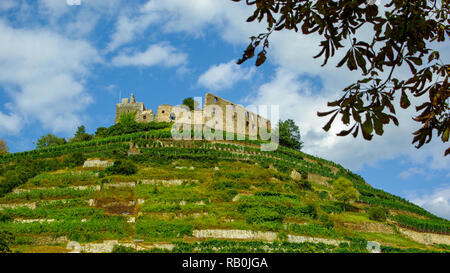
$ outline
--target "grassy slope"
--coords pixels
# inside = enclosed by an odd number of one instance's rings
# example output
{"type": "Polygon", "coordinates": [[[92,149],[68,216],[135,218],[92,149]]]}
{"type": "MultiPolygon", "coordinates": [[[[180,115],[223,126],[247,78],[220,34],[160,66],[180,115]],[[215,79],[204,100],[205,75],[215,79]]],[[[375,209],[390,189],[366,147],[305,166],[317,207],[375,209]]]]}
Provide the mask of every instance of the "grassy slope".
{"type": "MultiPolygon", "coordinates": [[[[124,136],[117,140],[77,147],[89,157],[121,158],[128,149],[130,140],[139,145],[143,154],[128,157],[138,163],[139,169],[137,174],[129,176],[105,176],[101,169],[68,168],[54,172],[40,174],[19,187],[28,191],[10,193],[0,198],[0,204],[36,202],[37,209],[23,208],[3,209],[3,220],[0,225],[16,235],[14,250],[30,252],[51,252],[66,251],[66,242],[58,242],[53,239],[63,236],[82,243],[115,239],[126,242],[136,239],[144,240],[143,245],[155,242],[175,243],[175,251],[199,251],[212,251],[213,247],[221,251],[266,251],[264,245],[273,251],[314,252],[335,252],[364,251],[357,243],[366,240],[374,240],[385,246],[403,249],[413,248],[417,251],[442,251],[445,246],[425,245],[412,241],[398,232],[392,218],[382,225],[392,229],[394,233],[369,232],[363,229],[348,228],[348,223],[358,226],[375,222],[368,218],[367,209],[373,204],[382,204],[398,213],[424,219],[433,219],[443,225],[448,224],[420,208],[402,199],[368,186],[360,177],[331,162],[285,149],[280,149],[274,158],[269,158],[255,147],[253,143],[245,142],[240,146],[199,142],[174,143],[163,138],[159,140],[144,136],[133,135],[132,140],[124,136]],[[202,241],[192,237],[192,231],[204,229],[236,229],[279,232],[277,243],[243,242],[228,240],[212,240],[202,241]],[[319,192],[331,192],[331,183],[338,175],[350,178],[365,199],[366,203],[355,203],[351,211],[343,212],[340,205],[329,196],[319,192]],[[287,234],[352,241],[350,247],[336,247],[319,244],[294,244],[285,242],[287,234]],[[289,175],[293,167],[299,172],[312,173],[326,177],[329,183],[302,182],[294,181],[289,175]],[[140,182],[151,179],[166,180],[181,179],[185,181],[180,185],[167,186],[145,184],[140,182]],[[53,222],[19,223],[17,219],[54,219],[53,222]],[[117,182],[137,182],[135,187],[107,187],[117,182]],[[74,186],[97,186],[101,186],[101,190],[72,188],[74,186]],[[134,216],[137,222],[126,222],[134,216]]],[[[39,153],[30,153],[19,156],[36,158],[57,157],[63,158],[75,149],[62,146],[39,153]]]]}

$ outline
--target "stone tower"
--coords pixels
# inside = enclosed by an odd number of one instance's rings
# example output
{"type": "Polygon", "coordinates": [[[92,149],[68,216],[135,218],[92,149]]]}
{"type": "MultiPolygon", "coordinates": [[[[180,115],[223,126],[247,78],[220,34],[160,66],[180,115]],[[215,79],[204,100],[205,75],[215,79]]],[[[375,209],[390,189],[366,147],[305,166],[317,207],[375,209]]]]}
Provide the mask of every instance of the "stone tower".
{"type": "Polygon", "coordinates": [[[117,104],[116,107],[116,114],[115,121],[116,125],[119,121],[119,119],[121,114],[124,113],[128,114],[134,112],[136,113],[136,122],[149,122],[154,121],[155,117],[155,116],[152,110],[147,110],[142,102],[136,102],[136,100],[134,94],[131,94],[131,95],[130,99],[126,98],[123,98],[121,103],[117,104]]]}

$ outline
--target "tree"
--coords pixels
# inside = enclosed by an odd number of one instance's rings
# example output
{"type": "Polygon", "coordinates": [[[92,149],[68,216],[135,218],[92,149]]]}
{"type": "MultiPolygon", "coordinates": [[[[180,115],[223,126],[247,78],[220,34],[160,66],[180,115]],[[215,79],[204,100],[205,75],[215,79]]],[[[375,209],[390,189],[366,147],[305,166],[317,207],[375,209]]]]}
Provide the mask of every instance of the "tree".
{"type": "Polygon", "coordinates": [[[86,130],[84,125],[80,126],[79,126],[75,134],[74,133],[74,137],[69,140],[69,142],[78,142],[87,141],[93,139],[93,135],[86,133],[86,130]]]}
{"type": "MultiPolygon", "coordinates": [[[[267,22],[267,32],[251,37],[251,41],[238,64],[254,57],[256,48],[262,47],[257,55],[256,67],[265,62],[270,36],[274,31],[289,30],[308,35],[312,34],[319,35],[324,39],[319,44],[320,51],[314,58],[324,57],[323,67],[340,48],[346,50],[346,55],[338,62],[337,67],[347,66],[350,71],[362,71],[362,78],[344,89],[344,94],[340,99],[327,103],[333,110],[317,114],[321,117],[331,115],[330,119],[323,128],[327,132],[338,115],[348,128],[340,132],[337,136],[346,136],[352,132],[353,137],[357,137],[360,130],[364,139],[371,140],[374,133],[381,136],[384,132],[383,127],[391,122],[398,126],[398,122],[393,102],[398,97],[400,107],[404,109],[409,108],[411,95],[424,102],[416,108],[417,116],[412,119],[420,124],[421,128],[414,132],[413,143],[418,148],[431,141],[434,131],[443,142],[448,142],[450,130],[450,112],[449,108],[450,86],[448,78],[450,66],[440,58],[440,52],[436,48],[438,43],[445,43],[450,34],[449,19],[450,2],[446,0],[389,0],[385,5],[386,12],[381,12],[373,0],[359,0],[355,1],[339,0],[246,0],[247,5],[255,7],[254,13],[246,20],[250,22],[255,20],[267,22]],[[407,65],[411,73],[408,78],[398,79],[393,71],[402,65],[407,65]],[[370,41],[360,40],[359,34],[373,28],[374,34],[370,41]]],[[[450,155],[450,147],[443,154],[450,155]]],[[[242,0],[232,0],[238,3],[242,0]]]]}
{"type": "Polygon", "coordinates": [[[277,126],[278,126],[279,138],[279,144],[283,146],[291,148],[297,150],[301,150],[303,146],[303,141],[302,143],[299,128],[292,119],[289,119],[284,121],[280,120],[277,126]]]}
{"type": "Polygon", "coordinates": [[[105,137],[107,133],[108,129],[109,128],[104,127],[101,127],[97,128],[97,130],[95,134],[95,137],[105,137]]]}
{"type": "Polygon", "coordinates": [[[0,155],[6,154],[9,153],[9,148],[4,140],[0,139],[0,155]]]}
{"type": "Polygon", "coordinates": [[[333,192],[332,190],[333,197],[340,201],[344,203],[344,211],[345,209],[345,205],[352,201],[357,200],[358,200],[359,196],[359,192],[355,189],[352,183],[352,182],[345,178],[341,177],[340,177],[333,182],[333,192]]]}
{"type": "Polygon", "coordinates": [[[382,222],[386,221],[386,219],[388,214],[388,210],[386,208],[379,206],[374,206],[376,207],[371,207],[368,209],[368,213],[369,219],[382,222]]]}
{"type": "Polygon", "coordinates": [[[36,144],[36,146],[39,150],[41,148],[53,146],[66,144],[67,142],[65,138],[60,138],[55,135],[51,134],[46,134],[48,135],[41,136],[38,140],[36,144]]]}
{"type": "Polygon", "coordinates": [[[182,105],[184,105],[188,106],[191,111],[196,109],[198,106],[198,102],[193,99],[192,97],[187,97],[189,98],[185,98],[182,102],[182,105]]]}

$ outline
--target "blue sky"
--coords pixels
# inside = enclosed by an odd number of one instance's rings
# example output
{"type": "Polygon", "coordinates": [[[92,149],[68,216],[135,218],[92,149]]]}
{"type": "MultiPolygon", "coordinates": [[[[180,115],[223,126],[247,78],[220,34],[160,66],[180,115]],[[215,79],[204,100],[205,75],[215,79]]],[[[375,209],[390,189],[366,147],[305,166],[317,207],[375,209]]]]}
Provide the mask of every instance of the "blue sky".
{"type": "MultiPolygon", "coordinates": [[[[411,145],[412,137],[411,132],[419,126],[410,119],[414,114],[412,107],[405,111],[398,111],[399,127],[389,126],[382,137],[375,136],[372,142],[334,135],[345,126],[338,124],[328,134],[321,129],[327,120],[316,117],[316,112],[326,110],[326,102],[340,95],[340,90],[357,79],[359,74],[334,67],[339,55],[325,67],[320,67],[321,61],[312,58],[318,51],[319,36],[303,36],[288,32],[275,33],[271,40],[268,60],[263,66],[255,68],[252,60],[240,66],[235,64],[248,44],[249,37],[264,31],[264,26],[245,22],[252,11],[243,4],[224,0],[148,0],[134,1],[112,0],[81,0],[80,5],[68,5],[66,0],[48,0],[28,1],[0,0],[0,7],[0,135],[9,145],[13,152],[33,149],[36,141],[42,134],[51,133],[70,138],[78,125],[85,125],[90,133],[99,127],[112,125],[119,96],[125,97],[132,93],[149,108],[155,110],[160,103],[179,104],[184,97],[203,96],[207,91],[243,105],[256,104],[275,104],[280,106],[280,118],[293,118],[300,127],[305,146],[304,151],[337,162],[361,175],[373,186],[404,197],[450,220],[450,157],[443,158],[444,145],[436,138],[418,151],[411,145]]],[[[440,46],[442,59],[449,59],[447,43],[440,46]]],[[[397,73],[407,78],[407,70],[401,69],[397,73]]],[[[360,35],[370,37],[370,30],[360,35]]]]}

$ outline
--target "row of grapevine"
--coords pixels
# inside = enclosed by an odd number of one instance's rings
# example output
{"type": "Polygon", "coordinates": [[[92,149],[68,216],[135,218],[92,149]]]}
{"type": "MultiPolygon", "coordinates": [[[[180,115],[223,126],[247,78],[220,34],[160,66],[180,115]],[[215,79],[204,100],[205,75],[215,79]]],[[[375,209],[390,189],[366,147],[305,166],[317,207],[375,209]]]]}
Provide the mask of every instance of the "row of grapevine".
{"type": "Polygon", "coordinates": [[[445,234],[450,234],[450,221],[444,220],[439,220],[421,219],[404,215],[396,215],[391,218],[401,226],[414,229],[423,232],[429,232],[445,234]]]}

